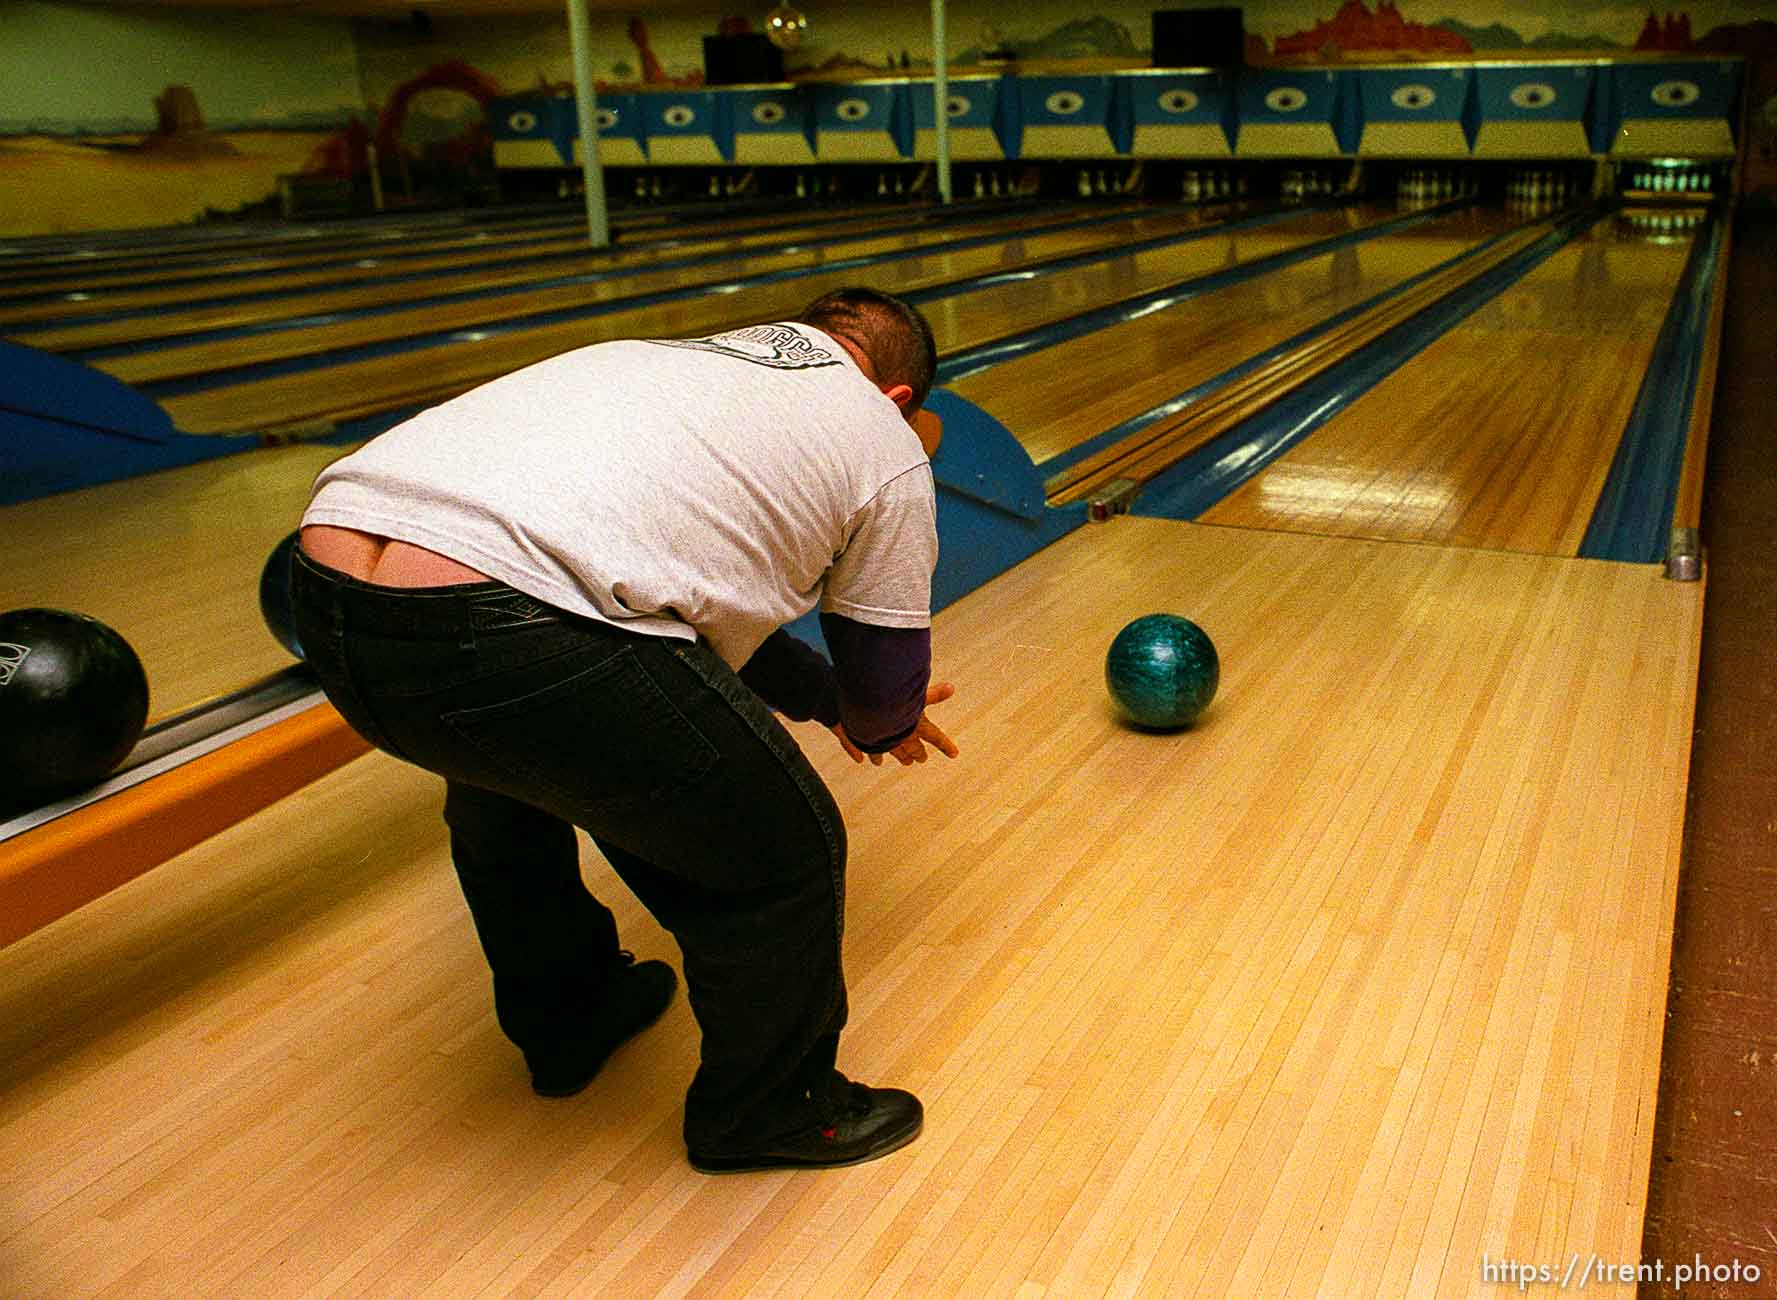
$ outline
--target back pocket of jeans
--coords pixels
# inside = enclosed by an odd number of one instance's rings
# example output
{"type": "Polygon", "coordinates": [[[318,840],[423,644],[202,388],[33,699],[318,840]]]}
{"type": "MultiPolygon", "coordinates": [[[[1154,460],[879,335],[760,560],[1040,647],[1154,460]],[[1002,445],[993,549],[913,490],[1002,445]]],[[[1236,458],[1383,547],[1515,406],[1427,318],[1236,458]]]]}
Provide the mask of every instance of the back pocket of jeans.
{"type": "Polygon", "coordinates": [[[696,780],[717,762],[718,751],[681,713],[647,672],[633,651],[626,649],[588,669],[528,694],[494,704],[446,713],[443,720],[507,780],[495,784],[563,813],[626,806],[662,797],[696,780]]]}

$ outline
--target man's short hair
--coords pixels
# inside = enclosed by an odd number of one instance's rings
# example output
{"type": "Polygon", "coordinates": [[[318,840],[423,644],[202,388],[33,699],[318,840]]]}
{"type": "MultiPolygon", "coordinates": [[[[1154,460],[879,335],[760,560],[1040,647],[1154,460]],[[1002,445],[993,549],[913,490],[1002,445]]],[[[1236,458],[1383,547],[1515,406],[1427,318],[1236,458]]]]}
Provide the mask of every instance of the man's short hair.
{"type": "Polygon", "coordinates": [[[913,391],[912,411],[923,404],[935,380],[937,360],[935,341],[929,322],[916,308],[898,297],[870,288],[860,286],[836,290],[821,296],[804,309],[798,320],[836,337],[842,337],[853,343],[869,358],[879,385],[907,384],[913,391]]]}

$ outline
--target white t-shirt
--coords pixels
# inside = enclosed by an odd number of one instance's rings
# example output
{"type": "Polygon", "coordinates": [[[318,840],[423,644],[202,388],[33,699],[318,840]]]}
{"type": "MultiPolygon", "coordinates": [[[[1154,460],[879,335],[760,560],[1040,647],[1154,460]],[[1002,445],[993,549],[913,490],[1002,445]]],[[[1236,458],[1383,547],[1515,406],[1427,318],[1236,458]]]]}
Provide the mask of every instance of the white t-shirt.
{"type": "Polygon", "coordinates": [[[731,666],[741,666],[772,631],[817,607],[863,623],[891,627],[927,627],[937,546],[932,476],[916,434],[837,342],[809,325],[757,325],[703,339],[617,341],[581,348],[514,372],[411,418],[321,472],[303,522],[352,528],[425,546],[557,607],[646,634],[703,638],[731,666]]]}

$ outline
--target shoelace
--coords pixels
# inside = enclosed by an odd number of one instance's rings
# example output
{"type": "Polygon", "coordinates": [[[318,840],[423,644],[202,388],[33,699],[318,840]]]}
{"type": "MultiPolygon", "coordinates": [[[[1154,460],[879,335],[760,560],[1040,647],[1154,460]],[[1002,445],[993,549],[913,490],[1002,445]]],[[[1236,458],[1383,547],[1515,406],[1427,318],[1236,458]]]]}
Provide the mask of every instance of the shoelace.
{"type": "Polygon", "coordinates": [[[823,1100],[817,1100],[811,1089],[805,1096],[815,1106],[823,1121],[821,1129],[822,1136],[830,1140],[836,1137],[839,1122],[848,1115],[856,1117],[866,1115],[871,1108],[870,1093],[867,1088],[849,1080],[843,1080],[843,1099],[836,1103],[832,1091],[823,1100]]]}

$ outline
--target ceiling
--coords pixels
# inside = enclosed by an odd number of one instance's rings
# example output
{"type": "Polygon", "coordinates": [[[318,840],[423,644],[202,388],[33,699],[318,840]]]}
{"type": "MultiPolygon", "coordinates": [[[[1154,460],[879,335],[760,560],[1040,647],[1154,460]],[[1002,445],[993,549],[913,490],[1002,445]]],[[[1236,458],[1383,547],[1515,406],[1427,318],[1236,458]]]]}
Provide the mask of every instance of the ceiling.
{"type": "MultiPolygon", "coordinates": [[[[219,10],[277,12],[306,16],[351,17],[408,20],[417,11],[436,17],[480,18],[529,14],[565,15],[566,0],[105,0],[107,7],[158,10],[219,10]]],[[[770,8],[770,0],[727,0],[620,0],[580,0],[592,12],[631,14],[644,10],[649,13],[673,11],[709,14],[712,20],[730,12],[746,13],[770,8]]]]}

